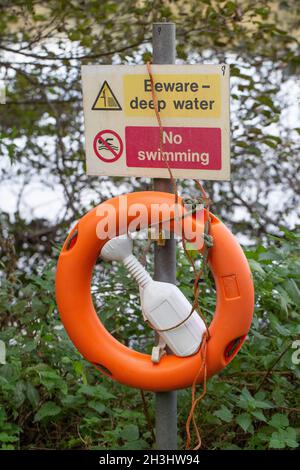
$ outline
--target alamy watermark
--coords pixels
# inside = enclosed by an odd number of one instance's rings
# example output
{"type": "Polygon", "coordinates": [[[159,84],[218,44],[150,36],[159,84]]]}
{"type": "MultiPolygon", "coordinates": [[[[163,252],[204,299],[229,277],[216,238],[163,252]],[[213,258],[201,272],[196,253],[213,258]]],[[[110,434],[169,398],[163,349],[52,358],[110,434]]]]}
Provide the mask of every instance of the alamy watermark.
{"type": "Polygon", "coordinates": [[[183,238],[190,244],[186,249],[195,249],[200,250],[203,245],[204,223],[204,212],[202,204],[187,204],[177,203],[169,204],[164,202],[147,204],[140,202],[132,204],[128,204],[128,200],[126,196],[120,196],[117,208],[108,202],[101,204],[97,207],[96,214],[100,219],[96,228],[97,237],[103,240],[127,233],[134,233],[150,227],[152,232],[163,233],[163,238],[166,239],[170,238],[172,233],[176,236],[183,238]]]}

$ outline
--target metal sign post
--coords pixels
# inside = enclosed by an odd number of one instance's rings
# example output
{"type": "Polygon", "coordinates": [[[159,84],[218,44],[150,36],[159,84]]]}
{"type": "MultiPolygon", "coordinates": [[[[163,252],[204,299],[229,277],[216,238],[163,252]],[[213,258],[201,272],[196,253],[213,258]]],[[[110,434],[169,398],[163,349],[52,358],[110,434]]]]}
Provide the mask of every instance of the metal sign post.
{"type": "MultiPolygon", "coordinates": [[[[177,394],[175,390],[170,392],[162,392],[156,393],[155,407],[156,417],[156,448],[160,450],[173,450],[177,449],[177,394]]],[[[175,45],[175,24],[163,22],[153,24],[153,64],[175,64],[175,45]]],[[[165,246],[160,246],[156,244],[155,248],[154,267],[154,279],[158,281],[173,283],[175,284],[176,280],[176,246],[175,239],[172,238],[165,241],[165,246]]],[[[171,180],[155,178],[154,181],[154,191],[172,192],[171,180]]]]}

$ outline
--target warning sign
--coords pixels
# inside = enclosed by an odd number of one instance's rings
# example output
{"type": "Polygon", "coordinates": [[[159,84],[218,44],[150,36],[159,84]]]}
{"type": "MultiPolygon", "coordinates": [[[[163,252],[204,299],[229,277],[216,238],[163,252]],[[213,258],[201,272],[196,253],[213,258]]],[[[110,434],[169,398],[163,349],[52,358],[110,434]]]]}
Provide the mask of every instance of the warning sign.
{"type": "Polygon", "coordinates": [[[87,65],[82,67],[83,94],[85,125],[87,173],[93,175],[129,176],[169,178],[168,165],[171,169],[175,178],[194,178],[216,180],[228,180],[230,176],[229,99],[229,66],[223,65],[151,65],[154,82],[154,91],[163,128],[163,149],[160,144],[160,132],[155,113],[150,79],[145,66],[111,66],[87,65]]]}
{"type": "Polygon", "coordinates": [[[123,150],[123,144],[121,139],[119,135],[115,132],[111,130],[103,130],[96,135],[94,139],[93,145],[94,151],[97,157],[101,160],[107,163],[114,162],[119,159],[122,154],[123,150]]]}
{"type": "MultiPolygon", "coordinates": [[[[154,88],[157,99],[158,109],[162,117],[185,117],[208,118],[219,118],[221,110],[220,75],[216,74],[206,75],[162,75],[158,74],[155,78],[154,88]]],[[[148,75],[143,76],[129,74],[124,76],[125,115],[130,116],[153,116],[153,111],[154,107],[151,95],[151,83],[148,75]]]]}
{"type": "Polygon", "coordinates": [[[110,87],[106,80],[105,80],[100,90],[92,107],[92,110],[121,110],[121,107],[110,87]]]}

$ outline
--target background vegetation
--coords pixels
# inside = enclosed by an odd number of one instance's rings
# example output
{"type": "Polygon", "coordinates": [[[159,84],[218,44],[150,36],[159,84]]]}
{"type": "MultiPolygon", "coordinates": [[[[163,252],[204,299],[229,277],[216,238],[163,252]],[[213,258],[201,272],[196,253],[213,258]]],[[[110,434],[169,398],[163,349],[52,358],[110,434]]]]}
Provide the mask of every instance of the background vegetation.
{"type": "MultiPolygon", "coordinates": [[[[111,196],[133,190],[151,188],[151,181],[145,179],[103,178],[87,177],[84,172],[83,126],[80,75],[80,63],[142,63],[149,59],[151,51],[151,23],[165,18],[178,24],[177,54],[180,62],[226,62],[232,66],[232,182],[207,182],[206,186],[214,203],[213,209],[243,242],[256,284],[256,312],[250,334],[242,350],[228,368],[209,381],[207,395],[197,414],[205,449],[296,449],[299,436],[299,366],[293,360],[293,343],[299,336],[299,238],[296,234],[297,213],[299,201],[297,173],[299,165],[299,116],[294,106],[297,74],[299,70],[299,3],[295,1],[138,1],[78,1],[50,0],[46,2],[31,1],[1,1],[0,32],[1,72],[7,88],[7,103],[1,106],[0,168],[1,172],[0,205],[0,337],[7,347],[6,363],[0,366],[0,442],[2,449],[71,448],[153,448],[153,394],[146,393],[147,410],[139,391],[126,388],[101,376],[79,356],[63,330],[56,307],[54,293],[55,266],[60,247],[72,223],[92,207],[111,196]]],[[[147,330],[137,330],[141,320],[137,289],[121,266],[97,265],[93,286],[94,300],[108,329],[120,340],[137,348],[150,349],[152,338],[147,330]]],[[[178,283],[186,295],[192,296],[192,272],[178,247],[178,283]]],[[[213,280],[209,278],[202,281],[202,307],[209,320],[213,312],[215,300],[213,280]]],[[[179,424],[181,447],[184,443],[184,426],[190,403],[190,390],[179,391],[179,424]]],[[[193,184],[187,181],[180,184],[180,193],[197,194],[193,184]]],[[[147,260],[151,269],[151,251],[147,260]]]]}

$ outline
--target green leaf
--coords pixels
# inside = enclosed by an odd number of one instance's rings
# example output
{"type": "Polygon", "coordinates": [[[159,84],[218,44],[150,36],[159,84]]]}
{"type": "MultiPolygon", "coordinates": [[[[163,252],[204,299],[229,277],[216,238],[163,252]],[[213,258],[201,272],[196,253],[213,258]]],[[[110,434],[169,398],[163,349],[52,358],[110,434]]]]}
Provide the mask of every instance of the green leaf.
{"type": "Polygon", "coordinates": [[[284,283],[283,285],[286,290],[287,291],[290,298],[295,304],[296,305],[300,305],[300,291],[294,279],[287,279],[284,283]]]}
{"type": "Polygon", "coordinates": [[[253,416],[257,419],[261,421],[266,422],[267,420],[264,414],[261,410],[255,410],[251,412],[252,416],[253,416]]]}
{"type": "Polygon", "coordinates": [[[86,375],[85,375],[83,363],[79,361],[74,361],[72,365],[75,372],[78,377],[81,377],[84,384],[88,384],[87,383],[86,375]]]}
{"type": "Polygon", "coordinates": [[[20,407],[23,403],[26,397],[24,392],[26,387],[24,382],[21,380],[22,381],[18,381],[15,385],[14,392],[14,398],[16,405],[16,407],[20,407]]]}
{"type": "Polygon", "coordinates": [[[288,313],[289,307],[291,303],[291,300],[288,294],[281,286],[277,286],[277,289],[279,293],[279,300],[281,307],[284,312],[288,313]]]}
{"type": "Polygon", "coordinates": [[[139,430],[137,426],[133,424],[128,424],[130,425],[125,426],[122,431],[122,438],[127,441],[134,441],[138,439],[139,437],[139,430]]]}
{"type": "Polygon", "coordinates": [[[227,1],[224,7],[224,12],[226,16],[230,16],[235,12],[237,8],[237,4],[235,2],[231,1],[227,1]]]}
{"type": "Polygon", "coordinates": [[[285,428],[289,426],[289,420],[287,416],[283,414],[277,413],[273,415],[269,423],[269,425],[277,429],[281,429],[285,428]]]}
{"type": "Polygon", "coordinates": [[[288,447],[295,448],[299,447],[298,446],[297,438],[297,434],[295,429],[291,427],[288,427],[286,430],[286,434],[285,441],[288,447]]]}
{"type": "Polygon", "coordinates": [[[263,16],[261,17],[265,19],[269,16],[270,10],[270,8],[268,7],[259,7],[261,8],[256,8],[255,12],[261,16],[263,16]]]}
{"type": "Polygon", "coordinates": [[[29,401],[33,407],[37,407],[39,400],[40,399],[38,390],[30,383],[28,381],[26,384],[26,395],[29,401]]]}
{"type": "Polygon", "coordinates": [[[143,450],[147,449],[147,442],[143,439],[139,439],[135,440],[129,441],[122,446],[122,449],[127,450],[143,450]]]}
{"type": "Polygon", "coordinates": [[[241,141],[235,141],[234,144],[239,147],[243,148],[247,148],[248,146],[247,142],[241,141]]]}
{"type": "Polygon", "coordinates": [[[80,387],[78,392],[85,395],[90,396],[101,398],[103,400],[107,400],[111,399],[116,398],[115,395],[114,395],[107,391],[107,389],[100,385],[93,386],[89,385],[84,385],[80,387]]]}
{"type": "Polygon", "coordinates": [[[62,391],[66,392],[67,388],[66,384],[60,376],[55,370],[48,369],[46,370],[42,370],[40,373],[40,380],[41,382],[45,387],[48,391],[52,391],[56,389],[62,390],[62,391]]]}
{"type": "Polygon", "coordinates": [[[255,402],[254,402],[256,407],[258,408],[265,409],[269,409],[273,408],[273,405],[270,403],[266,401],[259,400],[255,400],[255,402]]]}
{"type": "MultiPolygon", "coordinates": [[[[147,51],[142,54],[142,59],[144,63],[148,63],[147,62],[152,60],[152,53],[149,51],[147,51]]],[[[178,49],[177,52],[178,54],[178,49]]]]}
{"type": "Polygon", "coordinates": [[[265,271],[264,270],[261,266],[257,261],[253,259],[249,259],[248,261],[252,272],[256,274],[261,277],[265,277],[266,275],[265,271]]]}
{"type": "Polygon", "coordinates": [[[246,151],[251,154],[258,155],[256,156],[261,156],[261,150],[257,147],[253,145],[249,145],[251,146],[247,146],[247,150],[246,151]]]}
{"type": "Polygon", "coordinates": [[[280,433],[276,432],[274,432],[273,434],[272,432],[271,438],[269,444],[269,448],[280,449],[286,448],[285,447],[285,441],[282,437],[280,433]]]}
{"type": "Polygon", "coordinates": [[[228,408],[223,405],[222,406],[219,410],[218,410],[214,412],[214,415],[221,419],[222,420],[228,423],[232,421],[233,417],[232,413],[231,412],[228,408]]]}
{"type": "Polygon", "coordinates": [[[11,442],[15,442],[19,440],[20,439],[16,436],[10,435],[4,432],[0,432],[0,442],[5,442],[3,443],[11,442]]]}
{"type": "Polygon", "coordinates": [[[298,446],[298,445],[296,437],[296,431],[293,427],[289,427],[286,429],[279,429],[276,431],[272,433],[271,438],[269,445],[270,448],[274,448],[281,449],[287,446],[293,448],[299,447],[298,446]]]}
{"type": "Polygon", "coordinates": [[[47,401],[49,402],[44,403],[35,415],[34,420],[34,422],[43,420],[45,418],[54,416],[58,415],[61,411],[61,408],[51,401],[47,401]]]}
{"type": "Polygon", "coordinates": [[[78,408],[83,407],[81,406],[85,404],[85,398],[79,395],[65,395],[61,401],[61,402],[64,407],[73,408],[78,408]]]}
{"type": "Polygon", "coordinates": [[[105,405],[99,402],[93,401],[92,401],[88,404],[89,408],[90,408],[96,411],[98,412],[96,413],[102,414],[105,410],[106,409],[105,405]]]}
{"type": "Polygon", "coordinates": [[[238,425],[239,424],[244,431],[247,432],[250,427],[252,423],[251,417],[250,415],[246,413],[242,413],[236,417],[236,421],[238,425]]]}
{"type": "Polygon", "coordinates": [[[284,326],[278,323],[276,323],[275,326],[275,328],[280,335],[286,337],[290,336],[291,334],[290,330],[284,326]]]}

